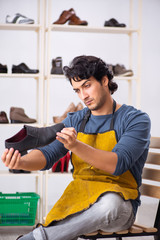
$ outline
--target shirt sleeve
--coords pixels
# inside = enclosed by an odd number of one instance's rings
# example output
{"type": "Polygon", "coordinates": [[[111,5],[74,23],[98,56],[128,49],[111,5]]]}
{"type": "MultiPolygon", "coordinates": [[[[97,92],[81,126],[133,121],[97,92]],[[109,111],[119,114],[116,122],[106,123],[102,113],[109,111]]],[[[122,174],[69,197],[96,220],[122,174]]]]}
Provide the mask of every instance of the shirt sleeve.
{"type": "Polygon", "coordinates": [[[122,174],[126,171],[136,167],[142,169],[144,165],[146,159],[150,141],[150,129],[151,125],[149,116],[145,113],[140,112],[142,111],[137,111],[135,112],[131,112],[127,114],[124,118],[122,123],[123,127],[123,133],[121,137],[116,145],[113,150],[118,156],[118,161],[114,175],[118,175],[122,174]]]}

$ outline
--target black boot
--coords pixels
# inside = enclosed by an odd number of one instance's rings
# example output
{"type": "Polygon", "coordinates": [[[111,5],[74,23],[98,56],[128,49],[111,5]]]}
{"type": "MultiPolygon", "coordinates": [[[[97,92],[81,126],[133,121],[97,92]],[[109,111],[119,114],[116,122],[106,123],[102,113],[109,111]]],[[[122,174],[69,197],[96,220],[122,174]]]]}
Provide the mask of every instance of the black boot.
{"type": "Polygon", "coordinates": [[[41,128],[24,125],[23,129],[20,130],[17,134],[10,138],[6,140],[5,141],[5,147],[9,149],[12,148],[14,148],[14,150],[19,150],[19,152],[23,152],[34,148],[41,147],[47,145],[56,139],[56,133],[59,132],[65,127],[63,123],[59,123],[49,127],[43,127],[41,128]]]}

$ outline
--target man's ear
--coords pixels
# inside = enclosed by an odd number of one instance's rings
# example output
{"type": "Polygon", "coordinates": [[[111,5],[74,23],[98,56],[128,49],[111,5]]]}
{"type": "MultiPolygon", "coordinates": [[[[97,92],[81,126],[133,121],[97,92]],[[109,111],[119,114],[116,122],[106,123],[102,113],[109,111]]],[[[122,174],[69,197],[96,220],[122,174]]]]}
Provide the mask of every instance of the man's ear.
{"type": "Polygon", "coordinates": [[[108,86],[108,83],[109,81],[107,76],[103,76],[102,81],[102,85],[106,87],[108,86]]]}

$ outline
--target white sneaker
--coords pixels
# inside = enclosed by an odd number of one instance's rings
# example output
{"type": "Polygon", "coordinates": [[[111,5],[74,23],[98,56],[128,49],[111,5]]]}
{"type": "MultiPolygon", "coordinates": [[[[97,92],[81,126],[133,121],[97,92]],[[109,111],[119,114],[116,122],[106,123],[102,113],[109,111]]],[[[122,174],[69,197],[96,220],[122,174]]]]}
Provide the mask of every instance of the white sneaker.
{"type": "Polygon", "coordinates": [[[7,15],[6,18],[6,23],[10,23],[21,24],[34,24],[34,20],[32,19],[30,19],[18,13],[13,16],[7,15]]]}

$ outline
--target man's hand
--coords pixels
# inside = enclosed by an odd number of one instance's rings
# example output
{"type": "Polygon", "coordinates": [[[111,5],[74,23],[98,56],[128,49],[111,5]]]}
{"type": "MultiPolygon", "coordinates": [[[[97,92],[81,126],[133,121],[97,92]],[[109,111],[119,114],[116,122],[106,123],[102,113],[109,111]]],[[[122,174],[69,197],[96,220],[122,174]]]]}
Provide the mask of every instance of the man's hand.
{"type": "Polygon", "coordinates": [[[77,133],[75,129],[76,128],[70,127],[68,128],[63,128],[62,131],[57,133],[57,135],[56,139],[60,141],[62,143],[63,143],[65,148],[72,151],[72,150],[76,144],[77,142],[77,133]]]}
{"type": "Polygon", "coordinates": [[[9,167],[11,169],[19,169],[19,164],[21,156],[21,155],[17,149],[14,153],[14,149],[12,148],[10,149],[5,149],[5,150],[2,155],[1,158],[6,167],[9,167]]]}

